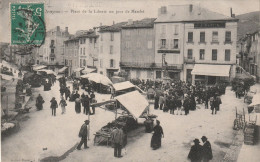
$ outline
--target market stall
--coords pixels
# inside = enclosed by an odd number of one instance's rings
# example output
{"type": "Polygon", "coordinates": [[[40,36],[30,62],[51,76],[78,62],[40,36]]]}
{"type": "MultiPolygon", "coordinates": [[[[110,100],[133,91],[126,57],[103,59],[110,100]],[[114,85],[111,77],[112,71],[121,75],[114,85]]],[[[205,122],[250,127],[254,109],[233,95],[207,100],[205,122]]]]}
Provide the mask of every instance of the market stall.
{"type": "MultiPolygon", "coordinates": [[[[95,133],[94,144],[100,145],[104,144],[106,145],[110,145],[111,141],[110,136],[113,129],[117,124],[121,125],[126,135],[128,133],[127,132],[131,131],[137,128],[139,119],[142,118],[149,113],[149,104],[145,97],[141,95],[138,91],[134,91],[116,97],[108,103],[109,102],[106,102],[104,108],[115,113],[115,120],[111,122],[110,122],[105,126],[95,133]],[[113,106],[108,106],[106,105],[110,105],[113,104],[113,106]],[[118,117],[117,116],[118,114],[122,115],[118,117]]],[[[99,105],[101,107],[100,103],[96,103],[98,104],[92,104],[92,106],[97,106],[99,105]]],[[[126,137],[125,140],[126,142],[126,137]]]]}
{"type": "Polygon", "coordinates": [[[130,92],[136,91],[136,90],[143,94],[146,93],[140,89],[140,88],[128,81],[124,81],[126,82],[122,82],[114,84],[113,85],[115,92],[115,96],[117,96],[130,92]]]}

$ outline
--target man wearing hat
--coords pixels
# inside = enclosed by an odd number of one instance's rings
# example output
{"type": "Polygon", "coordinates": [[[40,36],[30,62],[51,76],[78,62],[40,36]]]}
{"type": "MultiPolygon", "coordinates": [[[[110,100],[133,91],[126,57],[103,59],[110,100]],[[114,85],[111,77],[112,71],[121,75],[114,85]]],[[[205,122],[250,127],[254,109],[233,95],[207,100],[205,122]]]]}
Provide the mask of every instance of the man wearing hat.
{"type": "Polygon", "coordinates": [[[56,116],[56,108],[58,108],[58,104],[54,96],[51,101],[49,102],[51,102],[51,106],[50,107],[52,110],[52,116],[56,116]]]}
{"type": "Polygon", "coordinates": [[[123,148],[124,137],[124,133],[122,129],[121,130],[122,126],[120,125],[118,123],[112,132],[111,135],[111,139],[114,149],[114,157],[122,158],[120,157],[122,157],[121,152],[122,146],[123,148]]]}
{"type": "Polygon", "coordinates": [[[84,124],[82,125],[80,130],[79,133],[79,137],[81,137],[81,140],[78,146],[77,147],[78,150],[80,150],[83,143],[84,143],[84,149],[90,148],[87,146],[88,127],[90,121],[89,120],[85,120],[84,124]]]}
{"type": "Polygon", "coordinates": [[[193,140],[194,144],[191,148],[189,153],[188,156],[188,157],[191,161],[192,162],[201,162],[202,158],[202,146],[198,143],[200,143],[199,139],[195,138],[197,139],[193,140]]]}
{"type": "Polygon", "coordinates": [[[203,142],[202,151],[202,158],[203,162],[207,162],[211,160],[213,158],[211,146],[210,142],[208,141],[206,136],[202,136],[202,138],[201,138],[203,142]]]}

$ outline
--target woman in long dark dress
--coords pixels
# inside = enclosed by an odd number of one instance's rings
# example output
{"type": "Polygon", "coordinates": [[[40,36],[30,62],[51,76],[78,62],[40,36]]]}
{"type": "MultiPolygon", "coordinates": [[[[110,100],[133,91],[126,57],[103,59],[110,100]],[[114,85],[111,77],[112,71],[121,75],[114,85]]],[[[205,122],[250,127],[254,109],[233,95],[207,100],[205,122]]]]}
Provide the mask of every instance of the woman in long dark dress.
{"type": "Polygon", "coordinates": [[[162,127],[160,125],[160,121],[156,120],[157,125],[153,128],[154,133],[151,140],[151,147],[155,150],[161,147],[161,141],[162,135],[164,138],[164,135],[162,127]]]}

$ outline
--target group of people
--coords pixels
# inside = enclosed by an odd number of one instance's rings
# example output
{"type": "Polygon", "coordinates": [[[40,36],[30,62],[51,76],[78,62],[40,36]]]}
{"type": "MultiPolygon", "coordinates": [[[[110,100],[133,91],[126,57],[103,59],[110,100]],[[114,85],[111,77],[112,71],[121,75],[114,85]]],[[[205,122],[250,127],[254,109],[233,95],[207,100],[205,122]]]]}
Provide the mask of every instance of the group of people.
{"type": "Polygon", "coordinates": [[[90,111],[90,104],[96,102],[95,96],[94,92],[90,92],[92,93],[88,95],[89,94],[84,94],[84,91],[81,96],[77,93],[79,92],[77,90],[74,96],[75,100],[75,112],[77,113],[81,113],[81,104],[83,107],[83,113],[87,115],[89,114],[91,115],[95,114],[95,108],[96,107],[92,106],[92,114],[90,111]]]}
{"type": "Polygon", "coordinates": [[[193,162],[199,162],[204,161],[202,162],[207,162],[213,159],[212,148],[211,150],[211,145],[206,136],[202,136],[201,141],[202,139],[203,145],[200,145],[200,143],[199,139],[195,138],[197,139],[193,140],[194,144],[191,148],[189,153],[188,155],[188,159],[192,160],[190,161],[193,162]]]}
{"type": "MultiPolygon", "coordinates": [[[[158,82],[156,87],[153,86],[147,89],[148,95],[148,99],[154,99],[154,109],[158,109],[162,110],[166,112],[170,111],[171,114],[182,114],[183,110],[185,113],[185,115],[188,115],[190,110],[195,110],[198,103],[199,104],[205,104],[205,108],[208,109],[210,102],[210,107],[213,113],[215,110],[215,114],[219,111],[219,107],[222,102],[220,98],[221,95],[225,94],[226,84],[223,83],[212,86],[206,86],[199,83],[195,85],[191,85],[190,83],[186,83],[182,81],[172,81],[174,82],[164,84],[158,82]]],[[[149,85],[151,85],[149,81],[149,85]]]]}

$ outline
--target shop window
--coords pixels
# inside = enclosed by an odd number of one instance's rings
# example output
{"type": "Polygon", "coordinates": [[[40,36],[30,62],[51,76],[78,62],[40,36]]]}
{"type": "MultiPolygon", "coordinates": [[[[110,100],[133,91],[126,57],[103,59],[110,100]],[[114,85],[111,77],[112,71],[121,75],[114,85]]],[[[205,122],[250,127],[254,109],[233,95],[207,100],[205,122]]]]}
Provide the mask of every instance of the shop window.
{"type": "Polygon", "coordinates": [[[111,44],[110,49],[110,54],[113,54],[113,46],[111,44]]]}
{"type": "Polygon", "coordinates": [[[162,78],[162,74],[161,71],[156,71],[156,79],[158,79],[162,78]]]}

